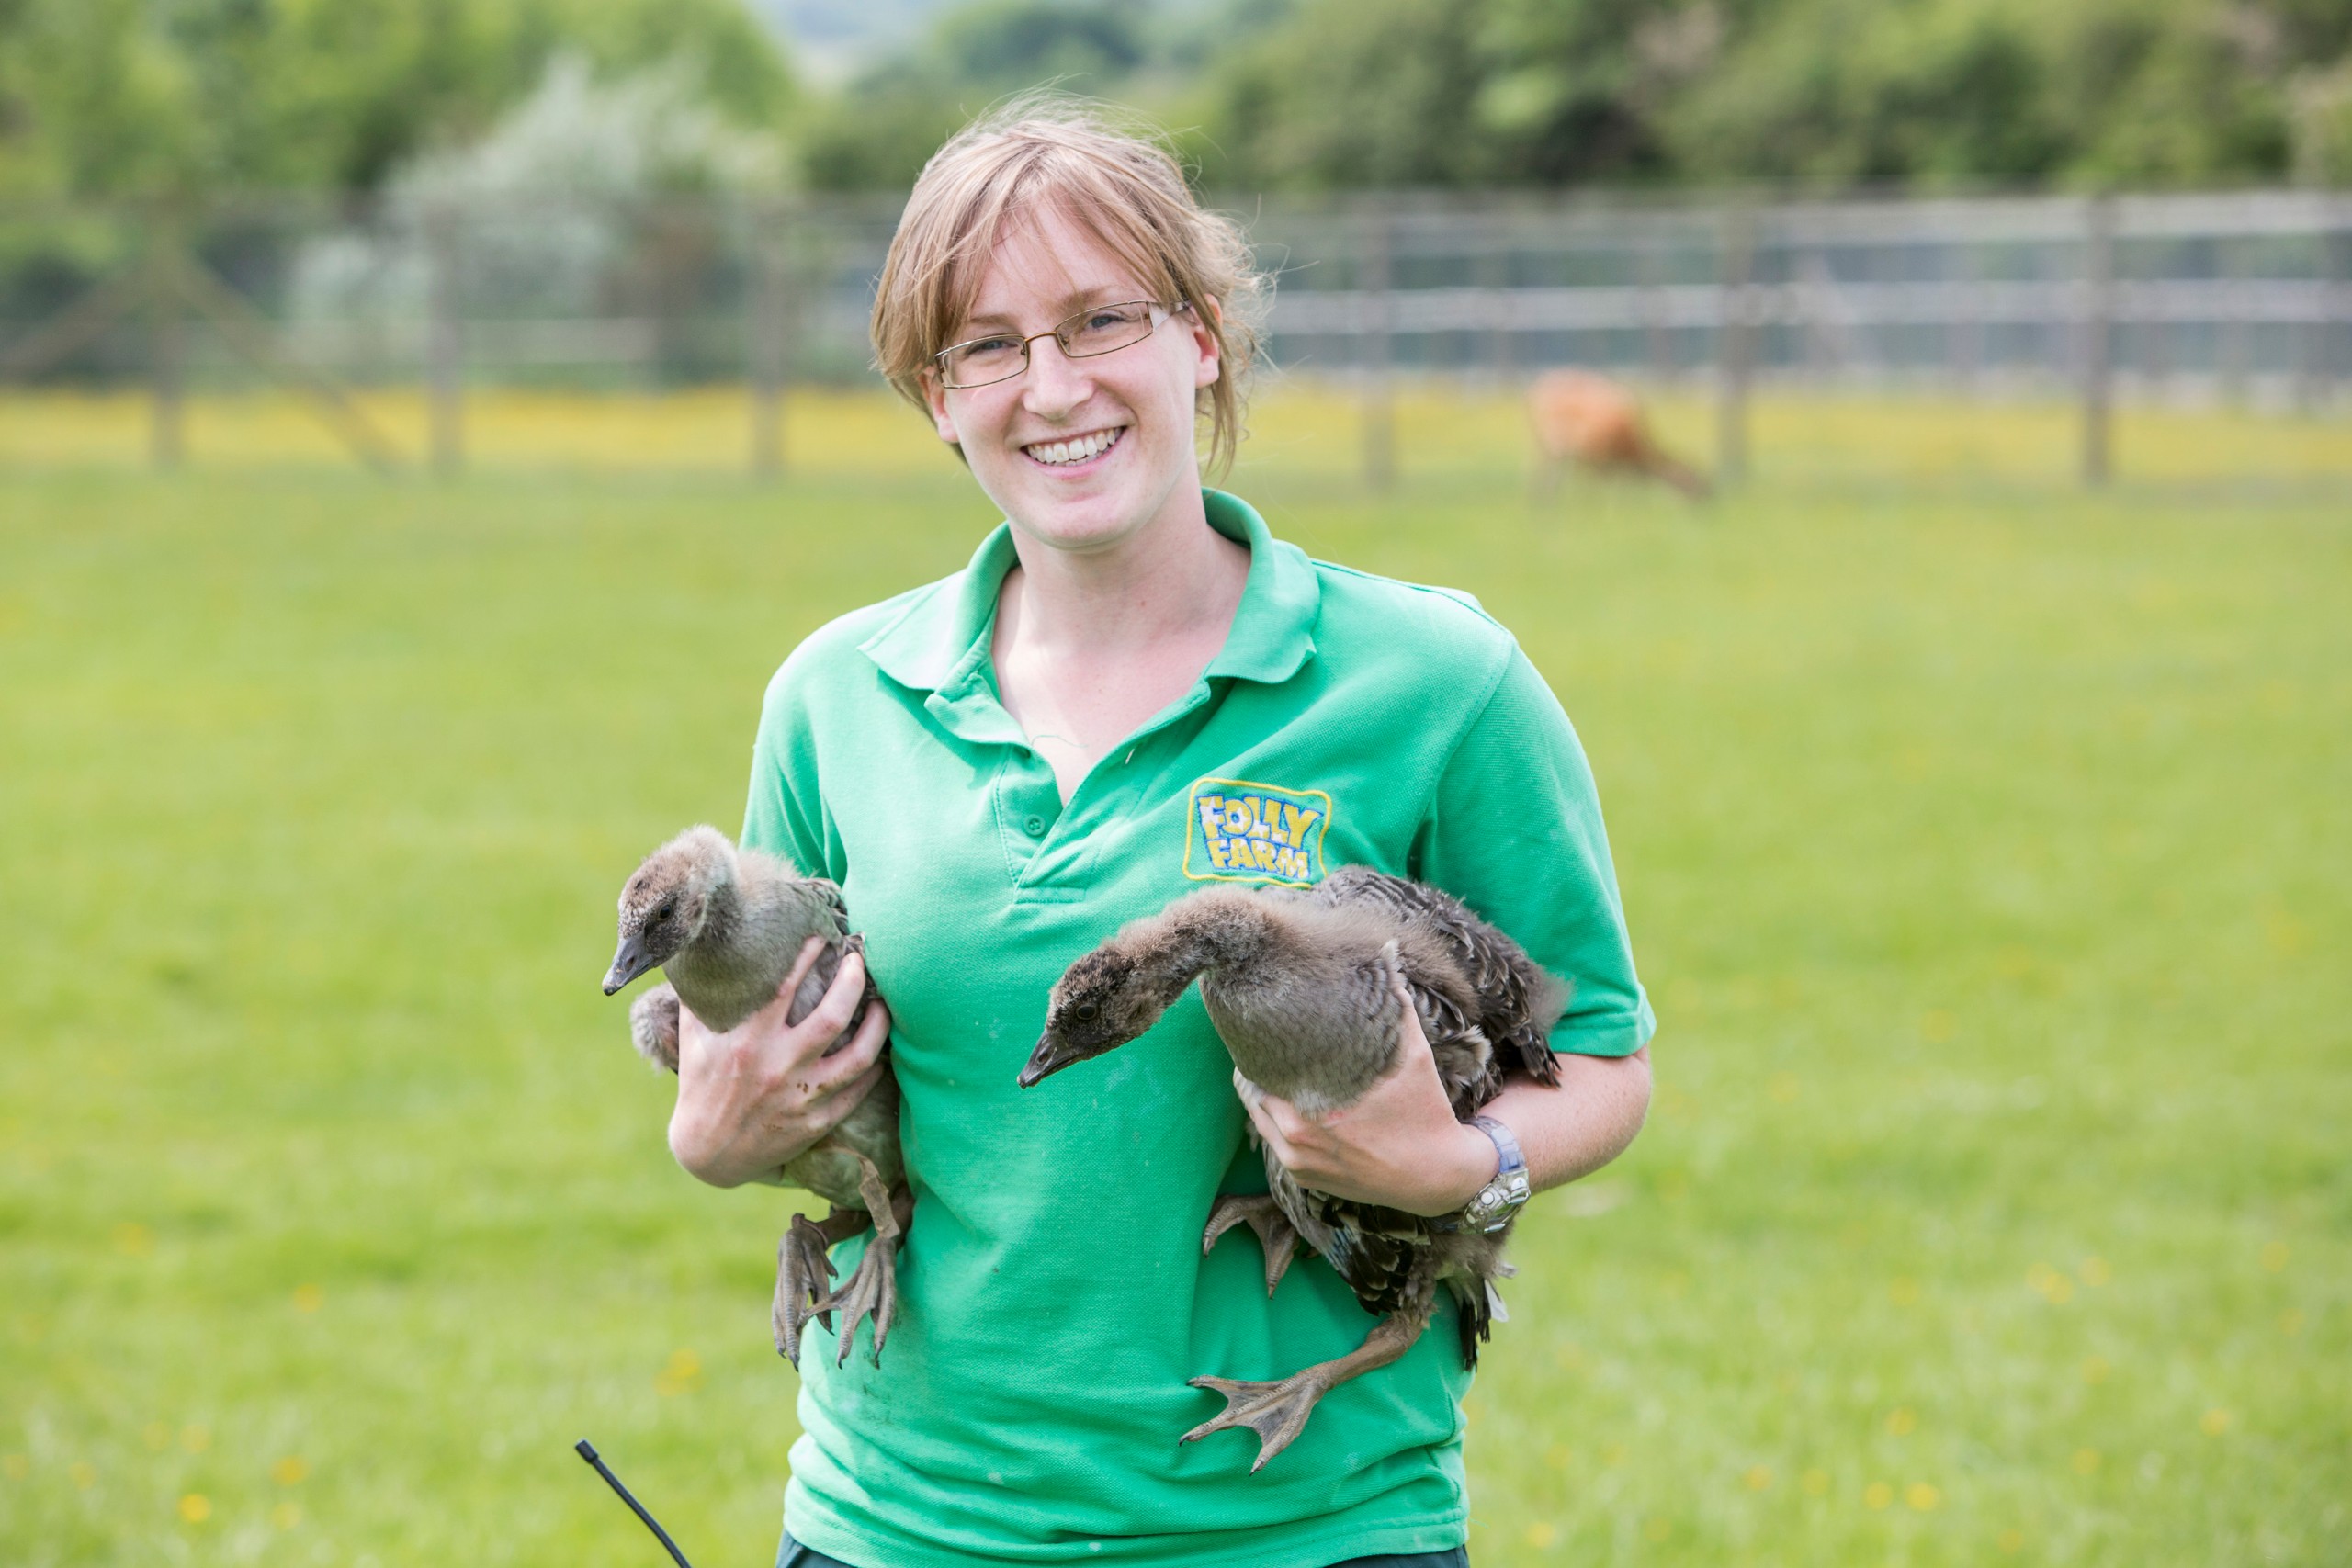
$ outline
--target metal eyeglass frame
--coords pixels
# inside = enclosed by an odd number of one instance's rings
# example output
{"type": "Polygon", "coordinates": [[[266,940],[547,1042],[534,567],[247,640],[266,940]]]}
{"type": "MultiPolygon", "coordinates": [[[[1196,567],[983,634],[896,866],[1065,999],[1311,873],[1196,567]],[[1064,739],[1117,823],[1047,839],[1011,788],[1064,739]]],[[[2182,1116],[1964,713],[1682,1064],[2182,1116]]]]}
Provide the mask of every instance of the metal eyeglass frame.
{"type": "Polygon", "coordinates": [[[1090,306],[1065,318],[1051,330],[1019,339],[1021,360],[1019,367],[1006,375],[975,382],[958,382],[949,379],[948,356],[961,349],[1007,334],[993,333],[949,345],[932,355],[943,389],[970,389],[1004,383],[1023,375],[1032,364],[1030,345],[1040,338],[1054,338],[1065,357],[1075,359],[1103,356],[1135,345],[1152,336],[1168,319],[1190,309],[1189,300],[1170,306],[1154,300],[1138,299],[1090,306]],[[1108,348],[1082,354],[1073,352],[1064,333],[1074,322],[1096,311],[1122,309],[1136,305],[1146,306],[1152,314],[1149,330],[1128,342],[1108,348]]]}

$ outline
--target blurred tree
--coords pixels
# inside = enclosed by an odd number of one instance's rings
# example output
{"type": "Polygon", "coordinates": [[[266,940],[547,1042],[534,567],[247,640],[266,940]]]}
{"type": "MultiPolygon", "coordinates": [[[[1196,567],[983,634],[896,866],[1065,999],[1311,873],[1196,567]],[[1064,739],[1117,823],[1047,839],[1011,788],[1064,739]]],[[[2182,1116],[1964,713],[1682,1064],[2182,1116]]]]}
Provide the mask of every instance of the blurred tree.
{"type": "Polygon", "coordinates": [[[776,44],[734,0],[0,0],[0,189],[98,193],[272,186],[369,189],[412,153],[476,135],[537,85],[549,59],[569,48],[606,70],[623,70],[683,56],[695,62],[711,101],[744,123],[775,124],[793,105],[791,74],[776,44]]]}
{"type": "Polygon", "coordinates": [[[866,73],[813,115],[805,128],[804,165],[811,185],[841,189],[903,189],[946,137],[995,99],[1048,82],[1074,93],[1102,96],[1128,83],[1151,55],[1143,29],[1148,11],[1120,0],[983,0],[945,14],[922,45],[866,73]]]}

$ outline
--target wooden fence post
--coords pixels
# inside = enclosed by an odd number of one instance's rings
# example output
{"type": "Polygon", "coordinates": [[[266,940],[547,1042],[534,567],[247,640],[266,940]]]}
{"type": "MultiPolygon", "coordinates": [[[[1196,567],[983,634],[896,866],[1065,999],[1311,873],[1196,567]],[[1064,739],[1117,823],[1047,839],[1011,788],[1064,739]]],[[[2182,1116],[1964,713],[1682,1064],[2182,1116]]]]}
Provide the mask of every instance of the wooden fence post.
{"type": "Polygon", "coordinates": [[[1716,434],[1717,483],[1728,487],[1746,479],[1748,461],[1747,402],[1754,352],[1749,288],[1753,270],[1757,220],[1753,207],[1742,199],[1725,209],[1722,219],[1720,246],[1720,297],[1716,434]]]}
{"type": "Polygon", "coordinates": [[[2114,299],[2114,241],[2115,215],[2113,198],[2104,193],[2091,197],[2086,203],[2081,323],[2082,362],[2082,410],[2081,479],[2087,487],[2104,486],[2111,477],[2112,338],[2114,299]]]}
{"type": "Polygon", "coordinates": [[[459,242],[457,213],[447,206],[435,206],[425,217],[429,273],[428,378],[431,459],[435,471],[445,479],[458,474],[464,462],[464,363],[459,242]]]}
{"type": "Polygon", "coordinates": [[[1366,204],[1362,228],[1358,291],[1364,313],[1359,323],[1358,343],[1363,387],[1363,457],[1366,485],[1377,491],[1389,489],[1396,479],[1396,432],[1391,379],[1393,303],[1391,299],[1391,222],[1385,210],[1376,202],[1366,204]]]}
{"type": "Polygon", "coordinates": [[[751,388],[751,468],[756,479],[776,478],[784,465],[783,408],[787,372],[789,292],[785,215],[779,208],[762,205],[753,210],[751,243],[752,281],[750,355],[751,388]]]}

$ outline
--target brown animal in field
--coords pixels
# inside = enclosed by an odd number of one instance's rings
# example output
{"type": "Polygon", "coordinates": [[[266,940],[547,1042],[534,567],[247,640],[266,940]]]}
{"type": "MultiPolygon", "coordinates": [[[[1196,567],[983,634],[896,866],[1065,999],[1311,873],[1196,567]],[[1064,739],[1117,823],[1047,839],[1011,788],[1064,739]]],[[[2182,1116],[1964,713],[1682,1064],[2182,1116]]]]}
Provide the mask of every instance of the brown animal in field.
{"type": "Polygon", "coordinates": [[[1597,473],[1623,473],[1659,479],[1697,500],[1710,494],[1706,478],[1666,452],[1649,433],[1638,400],[1626,387],[1595,373],[1561,368],[1540,375],[1528,389],[1528,409],[1539,454],[1538,494],[1551,494],[1569,459],[1597,473]]]}

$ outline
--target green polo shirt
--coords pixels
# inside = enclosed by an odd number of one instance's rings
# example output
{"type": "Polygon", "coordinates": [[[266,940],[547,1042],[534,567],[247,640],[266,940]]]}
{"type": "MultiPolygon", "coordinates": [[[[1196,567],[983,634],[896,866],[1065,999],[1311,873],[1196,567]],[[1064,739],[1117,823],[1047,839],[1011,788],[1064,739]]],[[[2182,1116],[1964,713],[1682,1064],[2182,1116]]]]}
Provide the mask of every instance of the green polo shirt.
{"type": "Polygon", "coordinates": [[[1217,1193],[1265,1190],[1223,1050],[1193,993],[1132,1045],[1023,1091],[1014,1079],[1042,1030],[1048,988],[1068,964],[1127,922],[1208,882],[1311,885],[1334,865],[1364,863],[1452,890],[1577,987],[1555,1048],[1609,1056],[1633,1053],[1655,1027],[1636,980],[1591,775],[1566,715],[1511,637],[1466,597],[1312,561],[1235,498],[1206,491],[1209,522],[1252,552],[1245,590],[1226,645],[1191,690],[1109,752],[1064,806],[1053,773],[997,698],[989,650],[999,588],[1015,556],[1008,526],[992,532],[963,572],[834,621],[796,649],[767,690],[743,839],[839,881],[889,1008],[915,1214],[899,1263],[899,1311],[880,1367],[861,1348],[838,1370],[829,1335],[808,1330],[786,1524],[800,1541],[865,1568],[945,1568],[978,1561],[1316,1568],[1358,1555],[1450,1549],[1466,1537],[1460,1367],[1451,1304],[1406,1358],[1329,1393],[1297,1442],[1253,1477],[1257,1441],[1246,1432],[1176,1441],[1224,1403],[1189,1377],[1275,1378],[1353,1349],[1373,1322],[1327,1265],[1304,1258],[1268,1300],[1255,1235],[1238,1228],[1203,1258],[1199,1234],[1217,1193]]]}

